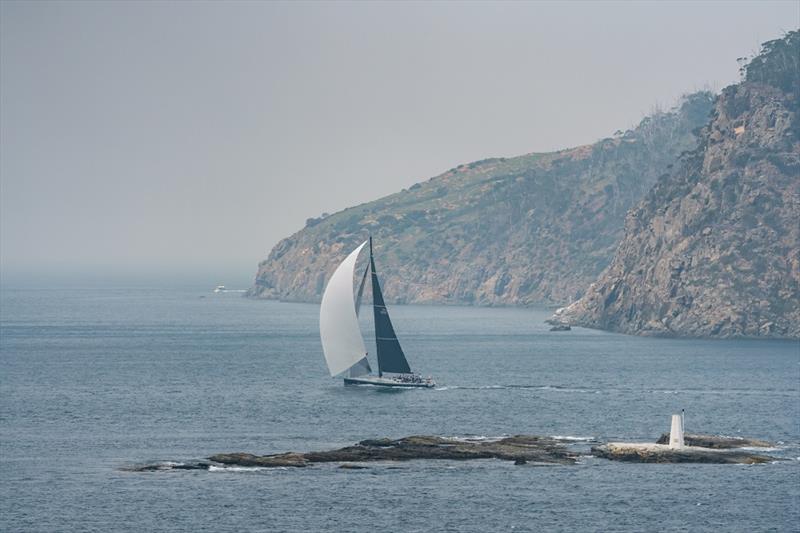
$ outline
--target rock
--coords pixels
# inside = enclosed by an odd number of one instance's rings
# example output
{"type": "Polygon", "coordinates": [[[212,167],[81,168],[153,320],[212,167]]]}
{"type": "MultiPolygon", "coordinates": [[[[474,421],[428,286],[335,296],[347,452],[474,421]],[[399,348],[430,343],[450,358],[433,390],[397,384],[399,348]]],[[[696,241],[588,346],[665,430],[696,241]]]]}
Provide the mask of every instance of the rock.
{"type": "MultiPolygon", "coordinates": [[[[684,445],[717,449],[732,449],[746,447],[757,447],[770,448],[775,446],[774,444],[766,441],[756,439],[710,435],[694,434],[684,434],[684,445]]],[[[670,433],[663,433],[656,442],[658,444],[669,444],[670,433]]]]}
{"type": "Polygon", "coordinates": [[[700,463],[723,464],[756,464],[769,462],[777,460],[777,458],[738,450],[727,450],[689,446],[679,449],[674,449],[662,444],[636,443],[608,443],[603,445],[591,447],[591,451],[597,457],[626,462],[651,463],[700,463]]]}
{"type": "Polygon", "coordinates": [[[210,468],[211,464],[204,462],[181,463],[179,462],[159,462],[148,464],[124,467],[120,470],[131,472],[145,472],[158,471],[181,470],[207,470],[210,468]]]}
{"type": "Polygon", "coordinates": [[[523,465],[527,464],[527,460],[523,458],[519,458],[514,461],[514,465],[523,465]]]}
{"type": "Polygon", "coordinates": [[[701,130],[699,148],[683,155],[672,171],[658,180],[645,198],[629,211],[622,240],[611,263],[580,299],[555,314],[553,318],[582,326],[640,335],[726,338],[743,337],[800,338],[800,118],[800,71],[796,57],[800,56],[800,31],[789,32],[785,38],[765,44],[762,54],[752,60],[745,81],[725,88],[715,104],[710,123],[701,130]],[[735,133],[743,123],[747,128],[735,133]]]}
{"type": "Polygon", "coordinates": [[[217,454],[207,458],[211,461],[227,465],[232,465],[250,467],[303,467],[307,466],[308,462],[302,454],[289,452],[287,453],[263,456],[257,456],[252,454],[246,453],[217,454]]]}
{"type": "Polygon", "coordinates": [[[303,467],[315,463],[337,462],[350,465],[345,468],[357,467],[351,464],[378,461],[396,461],[442,459],[457,460],[485,459],[492,458],[513,461],[532,461],[545,464],[574,464],[577,456],[563,444],[551,438],[537,436],[519,435],[500,439],[475,441],[432,436],[412,436],[399,439],[371,439],[362,441],[356,445],[333,450],[301,453],[289,453],[260,456],[244,453],[220,454],[209,457],[211,461],[229,465],[270,467],[285,466],[303,467]]]}
{"type": "Polygon", "coordinates": [[[208,470],[212,466],[208,463],[202,462],[187,464],[182,464],[174,465],[171,469],[178,470],[208,470]]]}

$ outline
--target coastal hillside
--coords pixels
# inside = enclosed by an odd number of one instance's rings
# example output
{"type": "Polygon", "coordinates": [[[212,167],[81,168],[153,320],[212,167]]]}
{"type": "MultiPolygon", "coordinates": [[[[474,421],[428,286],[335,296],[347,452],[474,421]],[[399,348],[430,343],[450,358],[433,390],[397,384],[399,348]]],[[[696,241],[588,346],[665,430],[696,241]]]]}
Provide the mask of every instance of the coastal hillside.
{"type": "Polygon", "coordinates": [[[702,130],[699,148],[683,156],[673,172],[661,179],[627,217],[625,235],[610,266],[578,301],[556,315],[580,325],[634,334],[727,337],[800,337],[800,122],[797,115],[800,102],[800,34],[795,30],[781,39],[765,43],[761,54],[743,68],[744,81],[724,89],[715,106],[710,123],[702,130]]]}
{"type": "Polygon", "coordinates": [[[489,159],[459,166],[398,193],[330,215],[309,219],[304,229],[279,242],[259,266],[254,286],[249,290],[249,296],[296,301],[319,301],[328,277],[346,254],[372,233],[386,298],[392,302],[492,305],[561,304],[575,300],[608,264],[623,233],[625,212],[638,202],[681,153],[697,147],[696,130],[707,122],[714,96],[703,92],[687,96],[672,110],[647,116],[634,128],[593,144],[553,153],[537,153],[511,158],[489,159]]]}

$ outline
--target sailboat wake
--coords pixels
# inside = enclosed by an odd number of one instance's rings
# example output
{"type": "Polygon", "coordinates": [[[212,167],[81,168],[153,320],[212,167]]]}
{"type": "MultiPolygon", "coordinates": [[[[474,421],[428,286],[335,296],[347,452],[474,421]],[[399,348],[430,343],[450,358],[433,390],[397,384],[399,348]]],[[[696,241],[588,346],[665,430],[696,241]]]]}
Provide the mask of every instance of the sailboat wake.
{"type": "Polygon", "coordinates": [[[598,390],[549,385],[506,384],[504,385],[467,385],[461,386],[457,385],[443,386],[437,387],[434,389],[438,391],[457,390],[509,390],[518,389],[529,390],[552,391],[575,393],[600,393],[598,390]]]}

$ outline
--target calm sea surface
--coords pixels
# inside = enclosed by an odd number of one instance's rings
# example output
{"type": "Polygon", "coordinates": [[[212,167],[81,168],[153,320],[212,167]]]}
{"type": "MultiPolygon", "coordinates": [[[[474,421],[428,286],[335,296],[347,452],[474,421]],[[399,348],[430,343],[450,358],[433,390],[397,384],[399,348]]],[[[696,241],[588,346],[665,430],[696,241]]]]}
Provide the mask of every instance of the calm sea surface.
{"type": "Polygon", "coordinates": [[[347,387],[327,376],[318,336],[318,306],[247,300],[236,294],[211,294],[207,287],[168,289],[125,287],[47,289],[6,287],[2,291],[0,354],[0,531],[527,531],[632,531],[661,530],[796,531],[800,522],[800,350],[795,342],[670,340],[637,338],[580,329],[552,334],[544,323],[547,310],[398,306],[389,308],[413,368],[438,380],[438,389],[397,391],[347,387]],[[341,447],[366,438],[405,435],[496,436],[522,433],[599,439],[652,441],[669,428],[669,415],[685,407],[687,431],[759,437],[780,443],[774,454],[789,460],[760,466],[619,464],[589,457],[577,466],[534,467],[497,461],[380,463],[365,470],[342,470],[327,464],[304,469],[234,469],[132,473],[121,469],[141,462],[198,460],[217,452],[243,451],[261,453],[341,447]]]}

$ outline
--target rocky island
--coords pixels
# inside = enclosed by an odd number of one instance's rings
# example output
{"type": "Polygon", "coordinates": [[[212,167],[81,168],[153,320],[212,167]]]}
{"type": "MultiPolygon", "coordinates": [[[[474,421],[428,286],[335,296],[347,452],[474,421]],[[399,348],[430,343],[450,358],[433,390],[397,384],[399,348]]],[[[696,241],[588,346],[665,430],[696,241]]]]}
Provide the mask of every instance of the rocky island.
{"type": "MultiPolygon", "coordinates": [[[[301,468],[324,463],[336,463],[342,468],[356,469],[365,468],[368,463],[419,460],[457,460],[496,459],[512,462],[516,465],[574,465],[587,454],[570,448],[571,441],[557,438],[531,435],[518,435],[493,439],[477,439],[431,436],[412,436],[396,439],[385,438],[364,440],[354,445],[328,451],[295,452],[261,455],[240,452],[215,454],[202,461],[185,463],[168,461],[128,467],[122,470],[137,472],[176,470],[207,470],[213,467],[254,467],[271,468],[284,467],[301,468]]],[[[606,443],[591,448],[591,453],[598,457],[628,462],[748,464],[771,462],[777,458],[740,449],[749,446],[759,447],[772,445],[760,440],[704,435],[687,435],[684,436],[688,445],[680,449],[674,449],[665,444],[654,443],[606,443]]]]}
{"type": "MultiPolygon", "coordinates": [[[[687,434],[684,434],[684,443],[688,446],[700,447],[716,449],[756,448],[771,448],[775,446],[774,443],[758,439],[749,438],[699,434],[687,434]]],[[[670,433],[663,433],[656,442],[658,444],[669,444],[670,438],[670,433]]]]}
{"type": "Polygon", "coordinates": [[[291,453],[260,456],[243,453],[219,454],[208,457],[210,461],[227,465],[272,467],[277,466],[304,467],[316,463],[357,463],[383,461],[403,461],[425,459],[473,460],[494,458],[522,464],[530,462],[542,464],[574,464],[578,455],[568,450],[564,443],[552,438],[527,435],[518,435],[494,440],[480,440],[458,439],[434,436],[412,436],[399,439],[376,439],[364,440],[353,446],[323,452],[291,453]]]}
{"type": "Polygon", "coordinates": [[[684,419],[682,414],[674,414],[672,418],[672,428],[670,433],[662,434],[656,443],[611,442],[592,447],[592,452],[599,457],[617,461],[647,463],[701,463],[724,464],[756,464],[774,461],[776,458],[754,453],[743,448],[773,448],[771,443],[761,440],[738,437],[684,433],[683,428],[684,419]]]}
{"type": "Polygon", "coordinates": [[[725,449],[694,446],[685,446],[679,449],[671,448],[666,444],[614,442],[592,447],[592,451],[597,457],[626,462],[649,463],[695,463],[718,464],[757,464],[775,461],[776,458],[747,451],[733,451],[725,449]]]}

